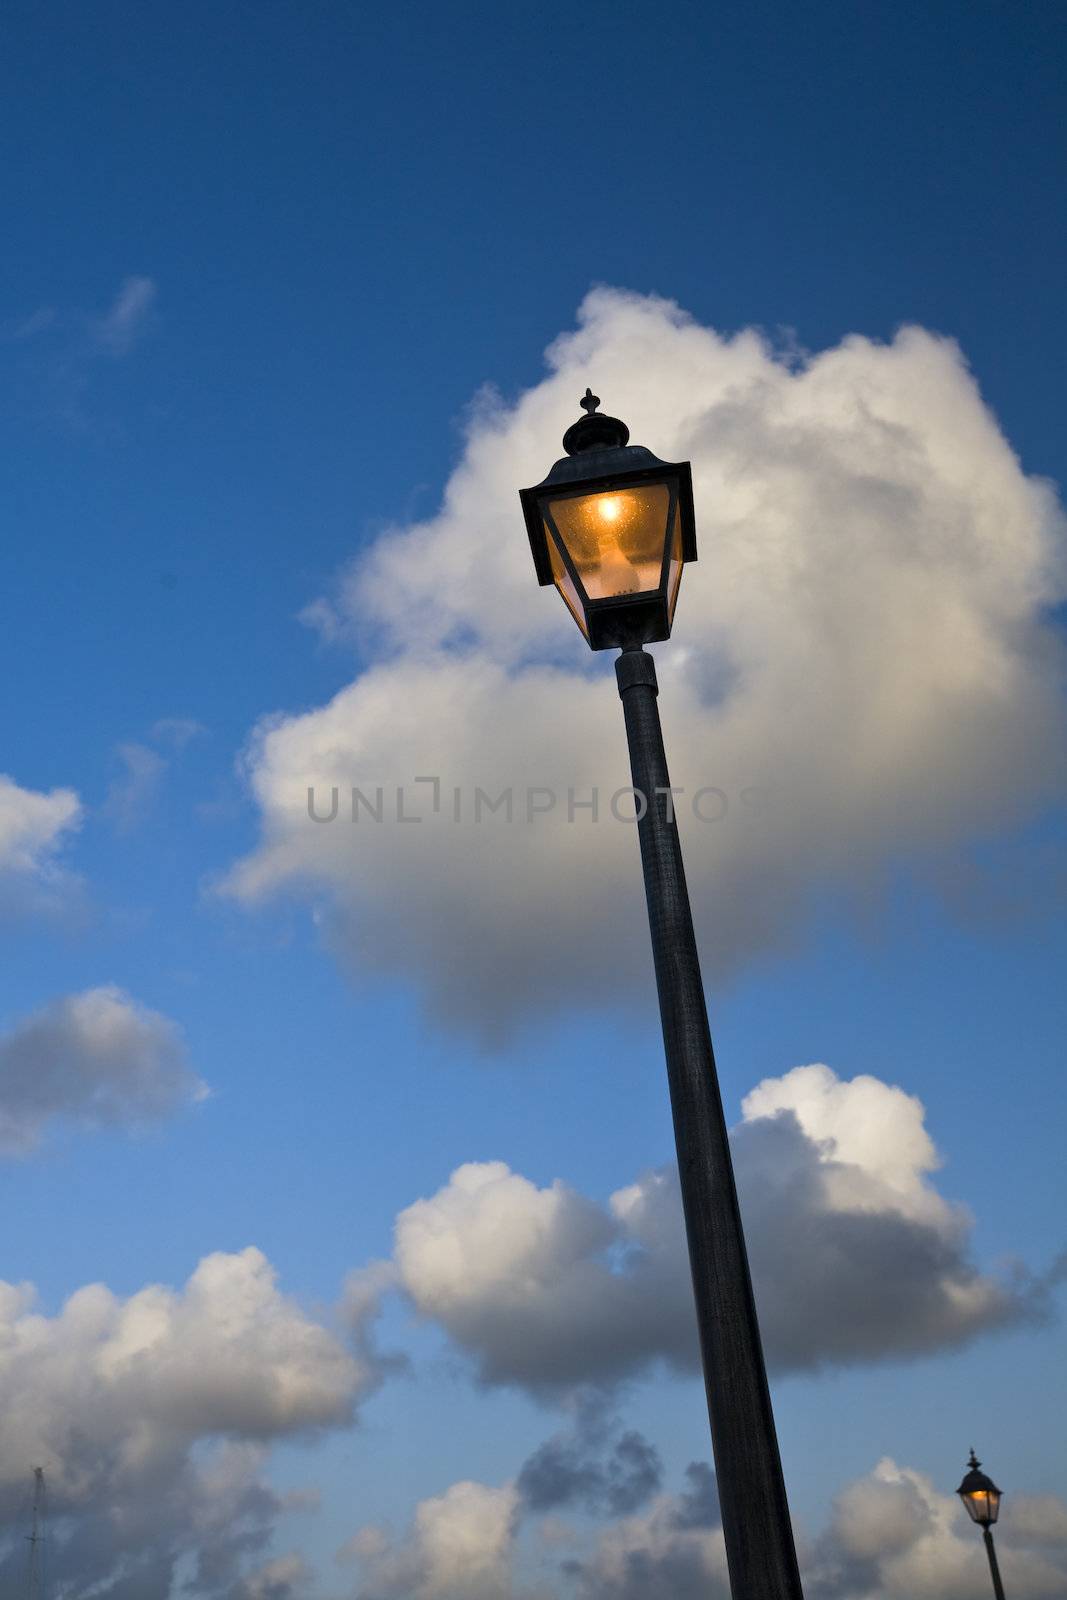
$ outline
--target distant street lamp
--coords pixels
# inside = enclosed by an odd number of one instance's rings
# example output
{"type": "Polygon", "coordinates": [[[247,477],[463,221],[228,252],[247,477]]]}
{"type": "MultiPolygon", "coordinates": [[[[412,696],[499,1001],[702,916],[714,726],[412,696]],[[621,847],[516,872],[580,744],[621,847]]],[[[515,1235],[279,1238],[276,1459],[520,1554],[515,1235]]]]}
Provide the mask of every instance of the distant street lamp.
{"type": "Polygon", "coordinates": [[[996,1600],[1005,1600],[991,1529],[998,1517],[1002,1492],[987,1475],[979,1470],[981,1465],[972,1447],[968,1464],[969,1470],[964,1477],[957,1491],[972,1520],[981,1527],[989,1563],[996,1600]]]}
{"type": "Polygon", "coordinates": [[[657,704],[658,689],[653,659],[642,646],[669,638],[684,564],[697,558],[690,463],[664,463],[643,447],[628,445],[629,429],[617,419],[596,413],[600,401],[588,389],[581,403],[587,414],[568,429],[562,442],[567,453],[540,484],[519,493],[540,584],[555,584],[592,649],[619,648],[616,673],[624,710],[692,1275],[730,1581],[734,1600],[803,1600],[711,1038],[657,704]]]}

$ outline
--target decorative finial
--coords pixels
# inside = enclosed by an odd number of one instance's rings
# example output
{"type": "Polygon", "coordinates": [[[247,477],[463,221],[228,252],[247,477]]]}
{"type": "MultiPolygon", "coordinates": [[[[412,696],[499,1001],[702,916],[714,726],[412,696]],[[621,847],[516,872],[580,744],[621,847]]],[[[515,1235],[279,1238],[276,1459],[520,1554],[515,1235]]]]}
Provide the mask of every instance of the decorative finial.
{"type": "Polygon", "coordinates": [[[600,398],[588,387],[579,404],[585,414],[568,428],[563,438],[563,446],[568,455],[574,455],[589,450],[619,449],[627,446],[630,431],[619,419],[607,416],[596,409],[600,404],[600,398]]]}
{"type": "Polygon", "coordinates": [[[971,1469],[976,1470],[982,1465],[976,1457],[975,1452],[972,1445],[970,1452],[970,1456],[968,1465],[971,1469]]]}

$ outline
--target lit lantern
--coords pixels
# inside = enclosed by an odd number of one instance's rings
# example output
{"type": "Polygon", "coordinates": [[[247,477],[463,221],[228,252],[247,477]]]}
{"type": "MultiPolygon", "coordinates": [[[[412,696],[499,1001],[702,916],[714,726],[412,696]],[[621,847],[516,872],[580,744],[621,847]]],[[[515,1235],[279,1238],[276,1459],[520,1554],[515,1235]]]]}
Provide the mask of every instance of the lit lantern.
{"type": "Polygon", "coordinates": [[[966,1474],[957,1491],[969,1515],[974,1522],[986,1529],[997,1521],[1002,1491],[997,1488],[990,1478],[979,1470],[981,1464],[977,1459],[972,1448],[968,1465],[970,1469],[966,1474]]]}
{"type": "Polygon", "coordinates": [[[695,525],[690,464],[662,462],[644,447],[628,445],[629,431],[622,421],[595,412],[600,400],[588,389],[581,403],[587,414],[568,429],[562,441],[568,455],[557,461],[543,483],[519,492],[538,578],[543,586],[554,582],[592,649],[633,648],[669,638],[684,564],[696,560],[695,525]]]}

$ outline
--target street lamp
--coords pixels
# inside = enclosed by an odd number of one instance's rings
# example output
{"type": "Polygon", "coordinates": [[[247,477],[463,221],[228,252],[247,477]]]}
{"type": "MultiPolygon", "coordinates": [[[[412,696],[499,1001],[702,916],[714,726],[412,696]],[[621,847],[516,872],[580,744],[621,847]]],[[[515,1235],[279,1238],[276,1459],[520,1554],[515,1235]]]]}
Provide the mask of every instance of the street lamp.
{"type": "Polygon", "coordinates": [[[996,1600],[1005,1600],[991,1529],[998,1517],[1002,1492],[987,1475],[979,1470],[981,1465],[972,1447],[968,1464],[969,1470],[965,1475],[957,1491],[971,1519],[982,1528],[996,1600]]]}
{"type": "Polygon", "coordinates": [[[567,455],[556,463],[543,483],[520,493],[537,574],[542,586],[554,582],[592,649],[634,649],[669,637],[683,563],[697,559],[690,464],[665,463],[641,446],[628,446],[629,430],[622,421],[595,412],[600,400],[588,389],[581,403],[587,414],[566,431],[563,442],[567,455]]]}
{"type": "Polygon", "coordinates": [[[657,706],[658,689],[653,659],[642,646],[669,638],[684,563],[697,559],[690,464],[664,463],[642,447],[630,446],[626,424],[596,412],[601,401],[588,390],[581,404],[587,414],[568,429],[562,442],[567,453],[540,484],[519,493],[538,577],[543,586],[554,582],[592,649],[620,648],[616,671],[626,726],[689,1252],[731,1589],[735,1600],[803,1600],[722,1105],[657,706]]]}

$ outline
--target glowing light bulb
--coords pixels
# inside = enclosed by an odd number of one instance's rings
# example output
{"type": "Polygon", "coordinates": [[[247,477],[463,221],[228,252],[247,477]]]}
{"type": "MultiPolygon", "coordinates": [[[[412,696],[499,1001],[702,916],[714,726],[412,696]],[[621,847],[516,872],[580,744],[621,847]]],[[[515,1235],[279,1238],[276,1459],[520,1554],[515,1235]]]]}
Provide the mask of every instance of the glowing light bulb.
{"type": "Polygon", "coordinates": [[[611,539],[606,535],[601,544],[599,565],[601,582],[604,594],[619,594],[637,592],[641,587],[640,575],[634,565],[611,539]]]}
{"type": "Polygon", "coordinates": [[[608,522],[615,522],[621,514],[622,506],[620,499],[612,496],[600,496],[597,501],[599,513],[602,519],[608,522]]]}

